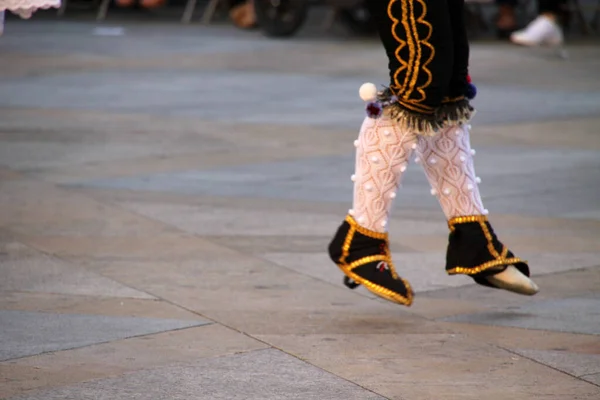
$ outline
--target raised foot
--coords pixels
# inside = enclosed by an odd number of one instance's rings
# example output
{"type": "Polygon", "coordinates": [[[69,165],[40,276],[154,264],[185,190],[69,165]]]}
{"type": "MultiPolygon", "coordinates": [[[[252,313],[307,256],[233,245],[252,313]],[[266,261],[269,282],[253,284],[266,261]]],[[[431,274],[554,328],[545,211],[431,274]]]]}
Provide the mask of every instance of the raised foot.
{"type": "Polygon", "coordinates": [[[509,265],[504,271],[486,278],[489,283],[495,287],[519,294],[526,295],[534,295],[539,292],[539,288],[532,280],[522,273],[513,265],[509,265]]]}

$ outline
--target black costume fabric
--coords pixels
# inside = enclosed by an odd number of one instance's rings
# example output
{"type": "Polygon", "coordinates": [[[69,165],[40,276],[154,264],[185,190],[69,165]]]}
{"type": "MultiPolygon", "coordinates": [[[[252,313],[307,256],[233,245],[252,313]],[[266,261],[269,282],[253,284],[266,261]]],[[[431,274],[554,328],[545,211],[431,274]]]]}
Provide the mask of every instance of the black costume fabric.
{"type": "Polygon", "coordinates": [[[377,295],[395,303],[411,306],[413,293],[409,283],[397,274],[391,259],[387,234],[371,231],[359,225],[351,216],[347,216],[345,220],[338,229],[328,248],[330,257],[344,273],[348,277],[354,282],[354,287],[361,285],[377,295]]]}
{"type": "MultiPolygon", "coordinates": [[[[464,96],[467,86],[469,47],[464,20],[464,0],[369,0],[367,4],[374,18],[389,61],[390,86],[383,95],[393,107],[398,107],[414,117],[422,119],[436,130],[449,120],[461,120],[468,119],[472,110],[464,96]]],[[[420,131],[425,130],[420,124],[415,128],[420,131]]]]}
{"type": "Polygon", "coordinates": [[[508,265],[514,265],[523,275],[530,277],[529,267],[525,261],[517,257],[503,244],[499,241],[486,216],[465,216],[454,218],[449,221],[450,232],[446,258],[446,270],[449,275],[462,274],[469,275],[479,284],[490,287],[494,287],[485,278],[503,271],[508,265]]]}

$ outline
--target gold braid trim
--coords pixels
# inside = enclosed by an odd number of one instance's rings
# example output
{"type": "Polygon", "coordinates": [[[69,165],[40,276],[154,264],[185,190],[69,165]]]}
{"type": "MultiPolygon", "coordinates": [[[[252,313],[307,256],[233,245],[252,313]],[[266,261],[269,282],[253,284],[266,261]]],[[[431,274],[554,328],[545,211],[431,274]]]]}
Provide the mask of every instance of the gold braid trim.
{"type": "Polygon", "coordinates": [[[371,238],[381,240],[387,240],[388,238],[387,233],[372,231],[359,225],[356,221],[351,215],[347,215],[345,219],[350,225],[353,230],[357,231],[362,234],[371,238]]]}
{"type": "Polygon", "coordinates": [[[517,257],[506,258],[508,253],[508,249],[504,244],[501,253],[498,253],[493,244],[493,239],[489,230],[486,224],[488,220],[487,216],[483,215],[472,215],[470,216],[463,216],[452,218],[447,222],[452,233],[455,229],[455,225],[460,224],[478,222],[488,243],[487,244],[488,251],[496,259],[484,263],[475,267],[466,267],[458,266],[446,271],[450,275],[459,274],[474,275],[486,270],[500,266],[511,265],[517,263],[526,263],[528,262],[517,257]]]}
{"type": "Polygon", "coordinates": [[[455,217],[451,219],[448,221],[448,225],[451,231],[454,231],[454,225],[459,224],[474,222],[487,222],[488,220],[487,216],[483,215],[473,215],[471,216],[465,216],[455,217]]]}
{"type": "Polygon", "coordinates": [[[402,0],[402,24],[405,30],[407,37],[407,41],[402,40],[396,33],[396,29],[400,21],[393,16],[392,9],[397,0],[390,0],[387,11],[388,17],[393,21],[392,28],[392,34],[394,38],[398,43],[398,46],[395,52],[395,56],[401,66],[401,67],[396,70],[393,77],[394,81],[394,84],[398,90],[403,90],[408,83],[409,73],[405,75],[404,83],[401,86],[398,79],[399,74],[406,69],[408,69],[411,62],[414,51],[413,45],[409,38],[410,34],[407,17],[407,0],[402,0]],[[400,57],[400,52],[407,44],[408,40],[409,52],[409,62],[407,62],[400,57]]]}
{"type": "Polygon", "coordinates": [[[420,113],[427,114],[434,114],[435,112],[434,108],[433,108],[429,106],[417,104],[413,104],[404,100],[398,100],[398,104],[399,104],[409,110],[420,113]]]}
{"type": "Polygon", "coordinates": [[[424,90],[431,84],[433,76],[428,66],[435,57],[435,48],[429,43],[433,30],[432,25],[425,20],[427,13],[427,6],[424,0],[389,0],[387,11],[388,16],[392,22],[392,35],[399,45],[394,54],[401,66],[393,73],[394,88],[401,97],[405,107],[414,110],[418,107],[431,112],[432,108],[421,104],[427,97],[424,90]],[[400,1],[402,13],[401,21],[393,15],[392,9],[398,1],[400,1]],[[424,38],[419,38],[418,25],[426,26],[428,31],[424,38]],[[398,24],[402,24],[407,40],[402,40],[397,33],[398,24]],[[416,88],[417,81],[421,72],[427,76],[426,82],[416,88]],[[422,8],[421,15],[415,18],[414,1],[419,3],[422,8]],[[430,56],[421,64],[423,47],[429,48],[430,56]],[[408,45],[408,61],[401,58],[400,52],[408,45]],[[401,72],[406,71],[402,85],[398,79],[401,72]],[[416,91],[421,95],[417,100],[409,98],[416,91]],[[413,108],[408,107],[406,103],[411,104],[413,108]]]}
{"type": "MultiPolygon", "coordinates": [[[[421,0],[417,0],[423,8],[422,15],[415,21],[429,28],[426,37],[419,40],[416,24],[413,23],[415,35],[417,39],[418,56],[415,70],[418,71],[420,67],[427,76],[427,81],[422,85],[415,89],[421,94],[421,98],[416,101],[421,102],[426,100],[426,95],[424,91],[432,82],[432,74],[427,67],[431,62],[435,55],[435,48],[429,43],[433,30],[433,28],[431,24],[425,20],[427,13],[427,7],[425,1],[421,0]],[[422,53],[422,47],[420,46],[428,47],[431,52],[429,57],[421,66],[419,65],[422,53]]],[[[411,87],[408,93],[405,97],[407,98],[412,92],[418,76],[418,72],[415,72],[413,79],[411,82],[411,87]]],[[[414,14],[411,12],[411,19],[414,20],[414,14]]],[[[411,9],[412,7],[412,1],[411,3],[411,9]]]]}
{"type": "Polygon", "coordinates": [[[452,98],[448,97],[447,97],[442,100],[442,103],[450,103],[457,102],[463,100],[465,100],[466,97],[464,96],[460,96],[452,98]]]}
{"type": "Polygon", "coordinates": [[[342,248],[342,254],[337,265],[349,278],[362,285],[374,294],[393,302],[408,306],[412,305],[413,294],[409,283],[403,279],[399,277],[391,260],[391,256],[387,244],[387,234],[369,230],[359,225],[352,216],[347,215],[345,219],[351,226],[344,240],[342,248]],[[374,283],[362,277],[351,271],[361,266],[375,261],[384,261],[387,263],[393,278],[401,280],[407,290],[408,296],[406,297],[374,283]],[[364,257],[349,264],[346,262],[350,249],[354,235],[357,232],[372,238],[386,241],[386,254],[376,255],[364,257]]]}
{"type": "Polygon", "coordinates": [[[510,265],[518,263],[526,263],[528,262],[517,257],[510,258],[501,258],[484,263],[476,267],[469,268],[458,266],[446,272],[450,275],[459,274],[474,275],[486,270],[489,269],[500,266],[510,265]]]}
{"type": "Polygon", "coordinates": [[[382,254],[380,255],[367,256],[353,262],[345,265],[345,266],[349,272],[363,265],[373,262],[380,261],[384,261],[388,263],[388,267],[391,263],[391,261],[387,255],[382,254]]]}
{"type": "MultiPolygon", "coordinates": [[[[344,264],[337,264],[344,274],[357,283],[361,284],[373,293],[390,301],[404,305],[409,306],[412,304],[413,298],[413,292],[411,286],[407,281],[401,278],[395,278],[402,281],[407,290],[407,297],[403,296],[391,290],[376,284],[359,276],[350,269],[348,265],[344,264]]],[[[393,270],[392,263],[387,263],[391,270],[393,270]]],[[[357,267],[361,265],[354,265],[353,269],[357,267]]],[[[365,265],[368,262],[364,262],[365,265]]],[[[362,261],[363,259],[357,261],[362,261]]]]}
{"type": "Polygon", "coordinates": [[[351,226],[344,240],[344,242],[342,248],[342,255],[340,256],[339,263],[345,264],[347,258],[349,254],[349,250],[351,246],[352,240],[356,230],[351,224],[351,226]]]}

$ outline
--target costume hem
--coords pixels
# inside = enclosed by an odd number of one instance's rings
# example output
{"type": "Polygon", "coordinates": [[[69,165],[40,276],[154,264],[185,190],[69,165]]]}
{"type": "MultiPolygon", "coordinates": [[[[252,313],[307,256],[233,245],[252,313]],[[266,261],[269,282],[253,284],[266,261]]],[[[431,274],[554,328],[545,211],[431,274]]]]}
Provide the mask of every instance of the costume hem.
{"type": "Polygon", "coordinates": [[[396,97],[388,87],[377,94],[377,101],[381,106],[381,113],[394,120],[401,125],[404,129],[426,136],[435,136],[439,131],[449,127],[468,123],[474,115],[475,111],[466,98],[458,98],[455,102],[451,99],[435,108],[417,104],[407,104],[396,97]]]}

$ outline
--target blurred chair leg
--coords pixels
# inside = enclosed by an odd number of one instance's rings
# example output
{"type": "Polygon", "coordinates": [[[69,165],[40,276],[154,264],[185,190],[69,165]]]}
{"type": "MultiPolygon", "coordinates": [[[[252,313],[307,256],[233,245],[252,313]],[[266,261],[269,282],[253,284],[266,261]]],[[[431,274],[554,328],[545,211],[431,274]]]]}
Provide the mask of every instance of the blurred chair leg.
{"type": "Polygon", "coordinates": [[[61,17],[65,14],[67,6],[68,0],[62,0],[61,3],[61,4],[57,12],[57,14],[60,18],[61,17]]]}
{"type": "Polygon", "coordinates": [[[202,19],[202,23],[207,25],[211,23],[212,19],[213,18],[217,8],[221,2],[221,0],[210,0],[210,1],[203,13],[202,19]]]}
{"type": "Polygon", "coordinates": [[[593,17],[590,24],[594,31],[599,32],[600,30],[600,0],[598,0],[593,17]]]}
{"type": "Polygon", "coordinates": [[[325,31],[329,31],[333,26],[338,16],[339,11],[337,7],[332,7],[330,11],[327,14],[323,23],[323,28],[325,31]]]}
{"type": "Polygon", "coordinates": [[[586,19],[580,4],[578,0],[570,0],[571,5],[570,9],[574,12],[579,23],[581,28],[582,32],[586,35],[590,34],[591,30],[591,28],[586,19]]]}
{"type": "Polygon", "coordinates": [[[478,3],[474,4],[476,11],[477,24],[479,25],[480,29],[486,32],[490,30],[490,27],[484,15],[482,4],[478,3]]]}
{"type": "Polygon", "coordinates": [[[106,19],[108,8],[110,4],[111,0],[102,0],[102,1],[99,8],[96,19],[98,21],[102,21],[106,19]]]}
{"type": "Polygon", "coordinates": [[[186,3],[185,9],[181,20],[182,23],[189,24],[191,21],[196,7],[197,1],[198,0],[188,0],[186,3]]]}

